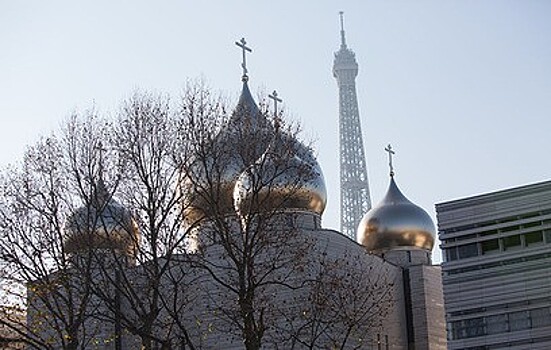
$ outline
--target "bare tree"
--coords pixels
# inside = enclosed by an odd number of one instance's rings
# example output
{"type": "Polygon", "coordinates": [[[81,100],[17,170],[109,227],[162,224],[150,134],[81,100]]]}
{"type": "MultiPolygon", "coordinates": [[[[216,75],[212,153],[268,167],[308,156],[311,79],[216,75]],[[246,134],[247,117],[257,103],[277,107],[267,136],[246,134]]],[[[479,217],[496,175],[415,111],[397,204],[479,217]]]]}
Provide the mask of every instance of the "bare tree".
{"type": "Polygon", "coordinates": [[[313,232],[318,232],[325,199],[322,173],[310,147],[299,141],[299,127],[286,125],[279,112],[276,116],[254,102],[246,85],[237,107],[228,115],[224,102],[199,84],[190,84],[175,104],[168,97],[139,93],[124,103],[116,120],[108,121],[92,116],[70,118],[60,138],[50,137],[29,150],[22,168],[5,174],[2,183],[0,262],[6,264],[3,280],[10,284],[8,302],[27,310],[29,323],[20,322],[19,334],[33,347],[47,349],[81,349],[100,344],[116,349],[196,349],[242,343],[245,349],[276,348],[345,348],[362,345],[361,334],[377,324],[391,305],[385,291],[392,284],[380,274],[364,268],[370,264],[357,247],[337,254],[321,248],[313,232]],[[304,221],[310,222],[309,230],[304,230],[304,221]]]}
{"type": "Polygon", "coordinates": [[[216,123],[222,120],[224,111],[221,102],[197,84],[190,84],[184,92],[181,105],[175,108],[168,97],[137,93],[125,103],[111,129],[109,143],[103,143],[105,161],[110,161],[115,173],[111,182],[112,194],[131,211],[139,232],[130,256],[121,255],[116,249],[111,249],[110,264],[101,264],[99,278],[95,278],[92,285],[94,296],[101,300],[105,308],[98,316],[118,326],[117,335],[124,329],[138,339],[129,338],[125,341],[118,340],[116,348],[132,347],[169,349],[176,344],[192,349],[197,348],[189,330],[194,325],[182,319],[196,298],[189,288],[197,277],[191,272],[187,247],[191,228],[184,225],[185,206],[181,189],[182,175],[189,164],[193,149],[186,132],[194,128],[185,117],[187,113],[204,122],[216,123]]]}
{"type": "Polygon", "coordinates": [[[0,308],[0,318],[6,323],[0,324],[0,349],[13,350],[24,349],[26,343],[24,337],[15,329],[19,329],[24,321],[25,315],[21,310],[21,309],[15,306],[7,306],[0,308]],[[9,326],[5,324],[9,322],[9,326]]]}
{"type": "MultiPolygon", "coordinates": [[[[131,267],[126,259],[114,255],[112,266],[103,266],[101,277],[94,285],[94,292],[108,308],[102,317],[109,319],[121,328],[138,337],[140,346],[144,349],[160,348],[168,350],[176,337],[193,349],[190,338],[186,336],[186,327],[174,327],[172,318],[166,313],[168,295],[175,295],[180,289],[178,284],[169,285],[165,282],[174,276],[173,269],[175,258],[184,251],[184,241],[186,234],[182,229],[181,193],[179,189],[180,173],[188,152],[186,144],[179,141],[179,123],[177,114],[172,111],[168,97],[137,94],[125,103],[112,130],[112,142],[107,146],[117,159],[119,175],[115,193],[125,206],[133,212],[139,232],[139,243],[135,245],[131,267]]],[[[127,346],[137,346],[130,339],[127,346]]],[[[119,342],[119,349],[124,346],[119,342]]]]}
{"type": "Polygon", "coordinates": [[[304,287],[304,282],[293,272],[302,270],[307,262],[305,254],[312,242],[291,222],[298,211],[310,209],[309,185],[321,175],[310,149],[297,140],[298,128],[285,126],[279,115],[271,115],[263,108],[258,108],[245,89],[239,104],[228,119],[217,123],[214,128],[196,115],[188,114],[186,125],[194,126],[187,132],[191,137],[189,143],[194,146],[194,159],[186,170],[185,180],[187,224],[191,227],[197,226],[196,243],[199,253],[193,256],[193,267],[206,275],[203,292],[206,298],[204,328],[228,332],[229,342],[241,339],[246,349],[257,349],[266,344],[274,345],[275,339],[269,334],[275,330],[278,320],[276,316],[277,304],[290,292],[304,287]]]}
{"type": "MultiPolygon", "coordinates": [[[[65,238],[64,224],[66,216],[74,209],[74,199],[77,192],[84,190],[84,182],[80,182],[81,188],[75,187],[67,170],[66,156],[62,141],[53,136],[41,140],[27,151],[21,169],[6,172],[2,179],[0,213],[0,260],[3,266],[1,278],[5,287],[3,304],[26,311],[28,320],[20,319],[15,322],[0,319],[0,323],[18,333],[26,343],[35,348],[50,349],[54,348],[71,349],[85,348],[95,334],[95,330],[90,328],[85,331],[83,327],[89,317],[89,303],[91,295],[89,273],[76,272],[69,260],[63,243],[65,238]]],[[[87,171],[92,168],[91,159],[82,160],[87,171]]],[[[89,135],[97,135],[100,130],[88,130],[89,135]]],[[[83,264],[81,268],[89,268],[90,264],[83,264]]]]}
{"type": "Polygon", "coordinates": [[[317,259],[309,264],[306,274],[308,293],[300,296],[296,313],[283,313],[288,323],[282,323],[290,326],[293,348],[322,349],[357,349],[364,348],[374,343],[375,332],[381,332],[386,317],[395,304],[394,289],[395,277],[387,265],[383,265],[376,258],[360,250],[355,252],[334,250],[318,244],[314,248],[317,259]]]}

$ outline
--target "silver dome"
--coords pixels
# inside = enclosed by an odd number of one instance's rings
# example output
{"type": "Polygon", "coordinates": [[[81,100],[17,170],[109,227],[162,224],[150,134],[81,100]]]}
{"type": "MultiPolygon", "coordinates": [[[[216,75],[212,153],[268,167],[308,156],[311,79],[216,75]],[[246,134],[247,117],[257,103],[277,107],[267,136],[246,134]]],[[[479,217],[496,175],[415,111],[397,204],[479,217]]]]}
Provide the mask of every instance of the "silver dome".
{"type": "Polygon", "coordinates": [[[322,171],[311,150],[293,137],[287,134],[277,132],[271,144],[262,157],[244,172],[240,176],[235,185],[234,193],[235,209],[241,215],[246,215],[252,212],[272,212],[288,210],[309,211],[321,215],[325,209],[327,198],[325,183],[322,171]]]}
{"type": "Polygon", "coordinates": [[[192,165],[189,173],[183,180],[183,208],[186,220],[190,224],[196,223],[203,218],[215,215],[230,215],[235,214],[233,202],[233,193],[236,181],[241,173],[258,159],[265,152],[274,133],[272,124],[268,120],[265,115],[261,113],[250,92],[246,79],[245,78],[238,103],[229,120],[216,137],[210,148],[212,152],[203,159],[199,159],[192,165]]]}
{"type": "Polygon", "coordinates": [[[113,249],[124,254],[131,256],[135,254],[140,237],[136,224],[130,212],[111,197],[102,180],[100,180],[97,185],[89,206],[82,207],[76,210],[67,220],[65,227],[65,232],[66,236],[64,242],[65,250],[69,253],[74,253],[91,249],[113,249]]]}
{"type": "Polygon", "coordinates": [[[364,246],[370,251],[377,253],[399,247],[414,247],[431,251],[433,247],[436,234],[434,224],[427,212],[407,199],[401,192],[395,182],[392,176],[389,187],[383,200],[375,207],[366,213],[361,221],[357,230],[357,241],[364,246]]]}

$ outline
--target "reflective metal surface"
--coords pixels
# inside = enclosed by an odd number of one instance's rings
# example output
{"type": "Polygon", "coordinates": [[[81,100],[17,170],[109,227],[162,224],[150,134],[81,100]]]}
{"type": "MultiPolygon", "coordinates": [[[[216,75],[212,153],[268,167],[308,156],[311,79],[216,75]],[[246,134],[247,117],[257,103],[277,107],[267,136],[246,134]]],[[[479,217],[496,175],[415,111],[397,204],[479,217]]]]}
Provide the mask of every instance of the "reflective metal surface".
{"type": "Polygon", "coordinates": [[[211,185],[199,179],[200,184],[196,183],[191,183],[189,179],[184,180],[183,190],[184,194],[183,202],[184,218],[187,224],[190,225],[197,223],[204,218],[215,216],[233,215],[235,212],[233,204],[233,197],[229,194],[232,194],[237,176],[234,181],[224,181],[211,185]]]}
{"type": "Polygon", "coordinates": [[[99,180],[96,192],[91,202],[89,207],[82,207],[76,210],[68,219],[65,227],[66,235],[64,243],[65,250],[69,253],[73,253],[90,249],[114,249],[130,256],[134,255],[139,241],[139,232],[136,224],[128,210],[111,198],[102,181],[99,180]]]}
{"type": "Polygon", "coordinates": [[[216,138],[212,155],[205,159],[196,162],[183,182],[183,208],[187,224],[193,224],[206,217],[240,214],[250,213],[253,207],[255,211],[294,209],[312,211],[322,215],[326,205],[326,190],[323,175],[311,149],[288,134],[274,130],[273,126],[258,109],[245,80],[239,102],[230,119],[216,138]]]}
{"type": "Polygon", "coordinates": [[[390,185],[386,195],[381,202],[364,216],[359,225],[357,232],[357,241],[364,246],[370,251],[375,252],[380,252],[394,248],[407,246],[420,248],[428,250],[432,250],[435,238],[435,227],[429,215],[421,208],[414,204],[405,197],[398,188],[392,176],[390,185]]]}
{"type": "Polygon", "coordinates": [[[297,140],[286,134],[277,134],[264,155],[241,175],[235,185],[234,194],[235,209],[241,216],[253,212],[264,212],[290,210],[300,210],[311,211],[321,215],[325,209],[327,198],[325,183],[321,169],[310,149],[297,140]]]}
{"type": "Polygon", "coordinates": [[[186,222],[192,224],[204,217],[215,215],[222,215],[235,214],[233,202],[233,193],[236,181],[242,172],[260,158],[267,148],[273,136],[273,126],[259,110],[251,94],[246,80],[244,80],[241,94],[238,103],[229,120],[216,137],[212,149],[212,154],[208,155],[206,159],[197,159],[186,179],[184,179],[182,188],[184,197],[183,206],[186,222]]]}

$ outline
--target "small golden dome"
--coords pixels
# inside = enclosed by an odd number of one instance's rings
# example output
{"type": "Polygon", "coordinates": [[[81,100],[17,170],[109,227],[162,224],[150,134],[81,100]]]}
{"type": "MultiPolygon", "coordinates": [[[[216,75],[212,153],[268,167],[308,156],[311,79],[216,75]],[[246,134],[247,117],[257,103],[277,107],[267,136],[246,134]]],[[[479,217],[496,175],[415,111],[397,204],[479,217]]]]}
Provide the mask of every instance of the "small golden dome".
{"type": "Polygon", "coordinates": [[[217,215],[234,215],[233,194],[235,184],[240,174],[257,160],[266,150],[273,135],[273,128],[271,124],[258,108],[251,94],[246,80],[243,80],[243,88],[238,103],[229,120],[216,137],[211,145],[209,154],[202,159],[198,159],[191,167],[182,182],[184,214],[187,224],[193,224],[206,217],[217,215]]]}
{"type": "Polygon", "coordinates": [[[111,197],[102,180],[100,178],[89,206],[79,208],[68,218],[65,226],[66,236],[64,242],[64,246],[67,253],[75,253],[92,249],[113,249],[129,256],[134,256],[136,252],[140,237],[137,226],[130,212],[111,197]]]}
{"type": "Polygon", "coordinates": [[[357,241],[371,251],[376,253],[400,247],[415,247],[431,251],[433,247],[436,234],[434,225],[431,218],[424,210],[407,199],[400,191],[395,182],[393,177],[391,177],[389,188],[383,200],[375,207],[366,213],[359,225],[357,232],[357,241]]]}
{"type": "Polygon", "coordinates": [[[236,183],[234,191],[234,202],[236,211],[242,216],[252,212],[273,212],[289,210],[306,211],[322,214],[326,206],[327,198],[325,183],[322,171],[311,150],[293,137],[286,134],[282,134],[278,132],[266,152],[257,162],[242,173],[236,183]]]}

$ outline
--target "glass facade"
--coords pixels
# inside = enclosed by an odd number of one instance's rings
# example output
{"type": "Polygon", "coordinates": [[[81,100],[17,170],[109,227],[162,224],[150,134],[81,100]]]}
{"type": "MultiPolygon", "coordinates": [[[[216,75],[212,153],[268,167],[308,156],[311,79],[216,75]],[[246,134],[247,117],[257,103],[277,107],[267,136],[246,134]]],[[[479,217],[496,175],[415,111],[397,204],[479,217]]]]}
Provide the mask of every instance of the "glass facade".
{"type": "MultiPolygon", "coordinates": [[[[482,232],[477,235],[473,235],[472,239],[479,239],[479,241],[473,243],[459,244],[462,240],[458,239],[449,239],[443,241],[443,256],[446,261],[453,261],[461,259],[466,259],[476,257],[482,255],[494,254],[505,251],[511,251],[539,246],[545,244],[551,244],[551,228],[540,229],[526,232],[521,234],[514,234],[514,231],[508,230],[512,227],[507,227],[505,231],[497,231],[493,231],[492,235],[498,235],[498,238],[489,238],[487,232],[482,232]],[[505,236],[505,232],[508,234],[505,236]]],[[[551,220],[546,220],[547,225],[551,226],[551,220]]]]}
{"type": "Polygon", "coordinates": [[[462,320],[454,321],[449,324],[451,332],[451,339],[462,339],[475,337],[509,332],[542,327],[551,326],[551,307],[544,307],[530,310],[513,312],[488,316],[471,318],[462,320]]]}
{"type": "Polygon", "coordinates": [[[448,349],[453,350],[483,350],[511,348],[524,349],[532,348],[551,349],[551,180],[540,183],[437,204],[436,208],[443,259],[442,267],[444,294],[448,332],[448,349]]]}

